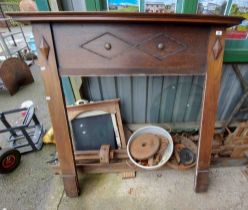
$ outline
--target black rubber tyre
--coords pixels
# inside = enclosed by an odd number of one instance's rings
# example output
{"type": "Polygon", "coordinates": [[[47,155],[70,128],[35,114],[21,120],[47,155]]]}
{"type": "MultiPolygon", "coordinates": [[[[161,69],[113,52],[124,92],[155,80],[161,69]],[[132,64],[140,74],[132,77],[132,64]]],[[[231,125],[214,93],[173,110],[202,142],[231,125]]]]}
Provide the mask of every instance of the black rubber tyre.
{"type": "Polygon", "coordinates": [[[21,154],[18,150],[10,148],[5,148],[0,150],[0,173],[2,174],[6,174],[11,172],[17,168],[19,166],[21,158],[21,154]]]}

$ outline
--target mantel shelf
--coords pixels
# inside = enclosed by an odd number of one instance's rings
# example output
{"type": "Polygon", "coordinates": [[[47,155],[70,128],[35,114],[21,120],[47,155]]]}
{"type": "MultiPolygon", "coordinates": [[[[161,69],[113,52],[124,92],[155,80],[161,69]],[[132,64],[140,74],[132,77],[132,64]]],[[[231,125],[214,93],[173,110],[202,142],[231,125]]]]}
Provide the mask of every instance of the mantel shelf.
{"type": "Polygon", "coordinates": [[[185,14],[169,14],[147,13],[121,13],[99,12],[11,12],[7,14],[17,21],[24,22],[95,22],[93,23],[102,22],[119,22],[117,23],[124,22],[130,23],[133,22],[148,22],[169,23],[186,24],[217,25],[225,26],[227,27],[237,25],[245,18],[240,17],[218,16],[201,15],[185,14]]]}

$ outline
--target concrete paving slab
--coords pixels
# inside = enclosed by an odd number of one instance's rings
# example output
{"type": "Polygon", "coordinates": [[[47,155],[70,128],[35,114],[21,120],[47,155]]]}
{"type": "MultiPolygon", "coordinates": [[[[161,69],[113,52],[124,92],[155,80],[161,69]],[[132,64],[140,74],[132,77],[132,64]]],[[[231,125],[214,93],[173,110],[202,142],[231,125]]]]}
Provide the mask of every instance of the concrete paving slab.
{"type": "Polygon", "coordinates": [[[230,168],[224,168],[212,169],[210,175],[210,185],[208,193],[197,194],[193,192],[194,170],[182,172],[171,170],[165,170],[157,172],[146,172],[138,173],[136,179],[122,180],[120,176],[113,174],[87,175],[80,178],[82,193],[79,198],[69,198],[64,195],[58,209],[61,210],[74,209],[105,210],[125,210],[129,209],[136,210],[166,210],[200,210],[224,210],[231,209],[236,210],[240,209],[244,210],[248,209],[248,200],[246,199],[248,195],[248,179],[241,171],[246,169],[243,167],[234,167],[230,168]]]}
{"type": "MultiPolygon", "coordinates": [[[[0,209],[6,208],[10,210],[21,209],[25,210],[42,209],[48,199],[49,191],[53,189],[51,184],[55,178],[59,179],[60,178],[53,176],[49,166],[46,162],[51,159],[50,154],[55,152],[55,146],[44,146],[41,151],[27,154],[22,156],[22,160],[20,165],[13,173],[6,175],[0,175],[0,209]]],[[[45,128],[50,128],[50,120],[46,103],[43,85],[38,65],[35,65],[31,67],[35,82],[33,84],[22,87],[14,96],[10,96],[7,92],[0,91],[0,111],[3,111],[20,107],[21,103],[26,100],[32,100],[37,107],[37,114],[38,118],[43,124],[45,128]]],[[[0,134],[0,146],[9,146],[6,142],[9,134],[0,134]]],[[[15,123],[18,117],[17,115],[11,120],[11,123],[15,123]]],[[[0,128],[4,127],[0,122],[0,128]]]]}

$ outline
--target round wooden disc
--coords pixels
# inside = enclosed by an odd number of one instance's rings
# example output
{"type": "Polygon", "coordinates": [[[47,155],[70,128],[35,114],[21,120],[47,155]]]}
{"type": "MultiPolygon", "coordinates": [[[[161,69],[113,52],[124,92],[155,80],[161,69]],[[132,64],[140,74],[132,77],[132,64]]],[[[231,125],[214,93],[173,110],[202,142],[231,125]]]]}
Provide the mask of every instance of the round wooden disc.
{"type": "Polygon", "coordinates": [[[157,153],[160,147],[160,141],[159,137],[153,134],[146,133],[139,136],[132,141],[130,145],[130,153],[133,158],[139,160],[144,160],[148,159],[153,156],[157,153]]]}

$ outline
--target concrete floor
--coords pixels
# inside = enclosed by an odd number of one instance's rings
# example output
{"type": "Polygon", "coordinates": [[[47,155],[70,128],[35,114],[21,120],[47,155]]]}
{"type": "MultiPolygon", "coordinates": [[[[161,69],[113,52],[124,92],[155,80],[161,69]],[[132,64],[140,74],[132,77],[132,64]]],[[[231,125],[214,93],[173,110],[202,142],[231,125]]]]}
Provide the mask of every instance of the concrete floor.
{"type": "MultiPolygon", "coordinates": [[[[248,172],[246,167],[218,168],[212,169],[210,175],[210,185],[208,193],[198,194],[193,193],[194,171],[179,172],[174,170],[167,170],[151,172],[140,172],[135,179],[124,180],[117,174],[80,175],[81,196],[77,198],[68,198],[63,191],[63,186],[60,178],[53,175],[46,161],[50,160],[50,154],[55,151],[54,146],[49,146],[45,145],[41,151],[22,156],[22,161],[20,166],[12,173],[8,175],[0,175],[0,209],[15,210],[52,210],[56,209],[63,210],[72,210],[85,209],[89,210],[98,209],[104,210],[149,209],[162,210],[166,209],[187,210],[201,209],[212,210],[241,209],[248,210],[248,177],[245,172],[248,172]]],[[[6,93],[0,91],[0,111],[6,110],[19,107],[23,101],[30,99],[38,106],[37,115],[47,129],[50,125],[50,121],[44,94],[45,96],[39,70],[37,66],[32,66],[32,72],[36,81],[31,85],[23,87],[16,95],[11,97],[6,93]]],[[[7,135],[0,135],[1,139],[6,139],[7,135]]]]}

